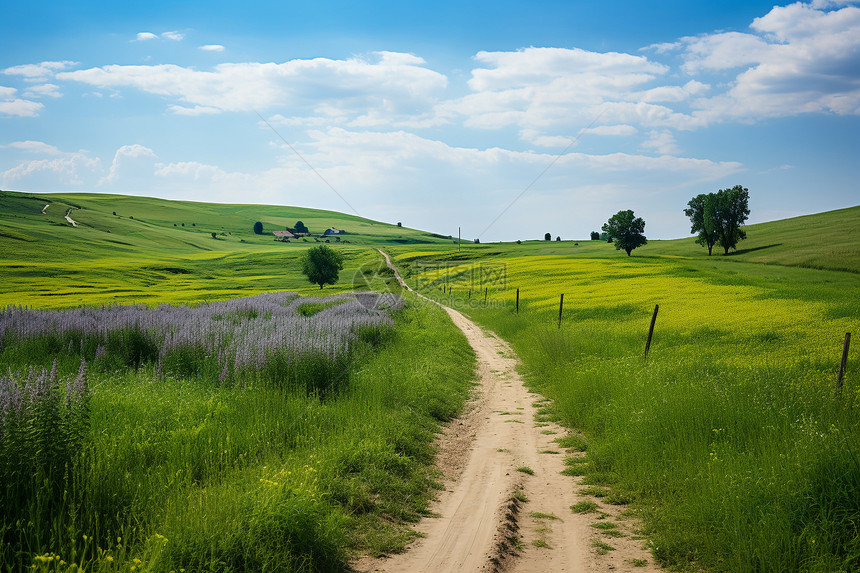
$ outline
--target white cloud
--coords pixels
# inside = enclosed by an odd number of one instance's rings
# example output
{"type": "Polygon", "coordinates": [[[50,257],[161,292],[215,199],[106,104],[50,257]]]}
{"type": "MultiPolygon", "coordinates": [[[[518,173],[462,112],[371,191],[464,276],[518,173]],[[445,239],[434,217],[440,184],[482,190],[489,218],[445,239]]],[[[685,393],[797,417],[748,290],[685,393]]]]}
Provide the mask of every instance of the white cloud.
{"type": "Polygon", "coordinates": [[[156,154],[149,148],[139,144],[123,145],[116,151],[108,174],[98,182],[99,186],[112,186],[117,185],[122,188],[139,183],[141,180],[146,181],[151,178],[157,158],[156,154]]]}
{"type": "Polygon", "coordinates": [[[214,44],[205,45],[199,46],[199,49],[204,51],[223,52],[225,49],[224,45],[214,44]]]}
{"type": "Polygon", "coordinates": [[[33,154],[50,156],[46,158],[21,161],[14,167],[0,173],[0,180],[5,188],[13,188],[19,185],[23,188],[35,190],[50,191],[56,191],[58,186],[79,186],[94,173],[99,169],[100,163],[99,159],[89,157],[86,152],[64,152],[52,145],[37,141],[21,141],[2,146],[33,154]]]}
{"type": "Polygon", "coordinates": [[[17,98],[16,95],[18,90],[10,87],[0,86],[0,114],[12,115],[22,117],[36,117],[44,107],[43,103],[17,98]]]}
{"type": "Polygon", "coordinates": [[[184,34],[177,31],[168,31],[161,34],[161,37],[167,39],[175,41],[180,41],[184,38],[184,34]]]}
{"type": "Polygon", "coordinates": [[[695,104],[700,110],[696,115],[707,121],[721,121],[728,118],[751,119],[785,116],[806,113],[860,114],[860,7],[846,6],[829,12],[823,7],[836,5],[832,3],[803,4],[799,2],[784,7],[776,6],[765,16],[755,19],[751,26],[755,34],[716,34],[687,40],[684,69],[689,72],[718,71],[739,67],[744,68],[736,77],[726,92],[707,99],[701,99],[695,104]]]}
{"type": "Polygon", "coordinates": [[[45,155],[63,155],[63,152],[55,146],[39,141],[28,140],[26,141],[19,141],[0,146],[0,148],[8,148],[23,151],[29,153],[45,155]]]}
{"type": "Polygon", "coordinates": [[[144,41],[156,39],[159,37],[155,34],[150,32],[139,32],[136,36],[136,41],[144,41]]]}
{"type": "Polygon", "coordinates": [[[2,70],[2,74],[22,76],[25,80],[34,82],[43,81],[59,72],[77,64],[77,62],[69,61],[46,61],[38,64],[28,64],[13,66],[2,70]]]}
{"type": "Polygon", "coordinates": [[[667,130],[658,131],[654,130],[649,133],[649,139],[642,144],[642,147],[647,150],[652,150],[657,153],[663,155],[674,155],[680,153],[680,148],[677,146],[675,138],[671,132],[667,130]]]}
{"type": "Polygon", "coordinates": [[[170,111],[179,115],[193,116],[218,114],[222,112],[220,109],[208,106],[195,106],[191,108],[177,105],[169,106],[170,111]]]}
{"type": "Polygon", "coordinates": [[[603,125],[592,128],[586,129],[583,133],[608,136],[629,136],[637,134],[638,130],[632,125],[619,124],[617,125],[603,125]]]}
{"type": "Polygon", "coordinates": [[[189,105],[175,105],[172,109],[178,113],[205,113],[213,109],[224,111],[242,111],[263,110],[277,107],[289,109],[291,116],[327,115],[333,121],[349,121],[376,110],[393,122],[430,111],[438,96],[447,85],[447,77],[425,67],[423,60],[413,55],[380,52],[375,61],[358,58],[339,60],[320,58],[309,60],[293,60],[283,63],[227,63],[218,65],[211,71],[201,71],[176,65],[130,66],[113,65],[60,74],[61,79],[83,82],[99,88],[115,88],[130,87],[167,97],[189,105]]]}
{"type": "Polygon", "coordinates": [[[56,98],[63,97],[56,84],[47,83],[43,84],[28,86],[23,95],[30,97],[47,97],[56,98]]]}
{"type": "Polygon", "coordinates": [[[498,129],[510,126],[518,126],[523,139],[541,145],[559,145],[564,137],[568,142],[585,126],[599,120],[598,126],[625,124],[634,128],[630,135],[637,131],[636,126],[687,129],[698,126],[701,121],[689,114],[651,102],[685,102],[709,88],[706,84],[693,80],[681,86],[668,85],[646,89],[650,85],[662,79],[669,71],[669,67],[642,56],[612,52],[600,53],[577,49],[545,48],[528,48],[513,52],[479,52],[475,59],[486,67],[473,69],[468,85],[474,92],[458,99],[441,103],[436,107],[438,115],[451,121],[460,117],[466,126],[484,129],[498,129]]]}

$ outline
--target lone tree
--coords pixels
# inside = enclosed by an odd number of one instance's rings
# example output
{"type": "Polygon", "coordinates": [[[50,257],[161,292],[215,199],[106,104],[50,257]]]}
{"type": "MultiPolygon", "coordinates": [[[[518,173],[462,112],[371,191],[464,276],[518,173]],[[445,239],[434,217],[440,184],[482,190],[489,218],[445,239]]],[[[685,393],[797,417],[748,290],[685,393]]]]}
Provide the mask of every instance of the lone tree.
{"type": "Polygon", "coordinates": [[[297,221],[293,229],[287,229],[292,232],[297,233],[310,234],[309,230],[302,221],[297,221]]]}
{"type": "Polygon", "coordinates": [[[551,241],[551,234],[549,233],[545,233],[544,240],[547,241],[551,241]]]}
{"type": "Polygon", "coordinates": [[[635,218],[632,210],[620,211],[611,217],[608,222],[602,225],[602,230],[607,233],[609,240],[614,240],[616,250],[625,250],[629,257],[632,250],[642,245],[648,244],[646,238],[643,234],[645,226],[645,221],[641,218],[635,218]]]}
{"type": "Polygon", "coordinates": [[[598,232],[594,231],[593,230],[590,234],[590,239],[593,241],[600,240],[600,235],[598,232]]]}
{"type": "Polygon", "coordinates": [[[263,233],[263,223],[258,221],[254,223],[253,227],[253,231],[255,234],[262,235],[263,233]]]}
{"type": "Polygon", "coordinates": [[[730,189],[720,190],[716,193],[714,211],[720,245],[724,248],[724,254],[728,254],[730,248],[735,249],[739,241],[746,238],[746,234],[742,227],[750,213],[748,204],[749,198],[748,190],[740,185],[736,185],[730,189]]]}
{"type": "Polygon", "coordinates": [[[308,249],[301,259],[302,271],[308,278],[309,282],[319,285],[321,290],[326,284],[333,285],[338,281],[339,275],[339,271],[344,267],[344,258],[342,254],[324,245],[321,245],[308,249]]]}
{"type": "Polygon", "coordinates": [[[749,194],[747,189],[737,185],[730,189],[720,190],[716,193],[701,194],[688,201],[688,208],[683,211],[691,220],[691,232],[698,233],[696,242],[708,248],[708,254],[711,255],[713,246],[718,243],[724,248],[724,253],[728,254],[729,248],[736,248],[738,242],[747,236],[742,227],[750,212],[748,205],[749,194]]]}
{"type": "Polygon", "coordinates": [[[719,235],[715,211],[716,195],[712,193],[708,194],[701,194],[691,199],[688,203],[688,208],[684,210],[685,215],[689,217],[691,222],[691,233],[697,233],[696,243],[701,245],[707,247],[709,257],[712,253],[712,249],[714,245],[719,239],[719,235]]]}

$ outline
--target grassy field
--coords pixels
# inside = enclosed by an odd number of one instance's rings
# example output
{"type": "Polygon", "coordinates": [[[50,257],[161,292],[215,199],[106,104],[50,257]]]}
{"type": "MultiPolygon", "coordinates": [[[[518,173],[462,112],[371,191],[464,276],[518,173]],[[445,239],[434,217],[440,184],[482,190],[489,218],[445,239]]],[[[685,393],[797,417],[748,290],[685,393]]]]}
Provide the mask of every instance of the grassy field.
{"type": "Polygon", "coordinates": [[[355,273],[379,260],[371,246],[405,244],[450,244],[449,240],[433,234],[334,212],[289,207],[195,203],[103,194],[26,194],[0,191],[0,308],[13,304],[45,308],[67,308],[84,305],[207,301],[274,291],[312,292],[314,288],[298,271],[298,257],[310,246],[318,244],[314,238],[277,243],[271,233],[303,221],[312,233],[321,233],[331,226],[349,232],[339,241],[329,239],[345,253],[347,262],[338,285],[328,288],[336,292],[352,291],[355,273]],[[253,234],[254,222],[263,222],[264,235],[253,234]],[[69,210],[77,228],[64,219],[69,210]]]}
{"type": "MultiPolygon", "coordinates": [[[[628,257],[604,242],[578,241],[455,245],[446,237],[329,212],[283,207],[199,204],[105,195],[32,195],[0,192],[0,307],[73,308],[119,303],[202,303],[276,291],[321,294],[299,274],[297,259],[315,240],[276,243],[269,232],[304,221],[314,233],[332,226],[350,231],[337,246],[348,259],[339,283],[323,294],[343,293],[358,288],[398,291],[374,247],[390,250],[416,287],[466,312],[513,344],[531,387],[553,401],[540,414],[560,420],[574,432],[562,446],[587,450],[586,463],[569,469],[586,475],[590,494],[629,504],[643,518],[654,555],[672,567],[718,571],[850,571],[860,569],[860,437],[856,335],[841,393],[835,385],[844,334],[860,326],[860,207],[747,227],[748,238],[735,253],[710,256],[691,239],[651,242],[628,257]],[[642,356],[654,304],[660,305],[649,359],[642,356]],[[264,222],[264,236],[252,233],[254,221],[264,222]],[[559,328],[558,303],[563,292],[564,307],[559,328]]],[[[177,360],[123,350],[127,335],[105,341],[106,355],[91,341],[9,344],[0,347],[0,372],[19,387],[40,387],[27,367],[49,368],[54,356],[61,359],[52,408],[66,413],[41,436],[63,435],[46,443],[87,444],[78,458],[50,448],[74,478],[57,492],[34,479],[33,503],[15,511],[55,517],[5,523],[2,561],[10,571],[33,562],[42,570],[58,570],[60,559],[107,571],[144,567],[154,570],[326,570],[341,568],[352,552],[384,552],[403,545],[411,536],[404,525],[422,513],[432,481],[429,441],[437,424],[456,413],[467,391],[474,360],[463,338],[439,311],[412,305],[395,313],[392,332],[331,369],[349,381],[334,399],[320,399],[325,379],[302,389],[265,382],[276,369],[240,372],[212,351],[195,346],[177,360]],[[82,353],[88,360],[87,433],[78,431],[75,372],[82,353]],[[201,360],[196,371],[180,372],[187,361],[201,360]]],[[[295,309],[306,320],[339,312],[339,300],[311,300],[295,309]]],[[[267,316],[243,311],[211,318],[219,324],[267,316]]]]}
{"type": "Polygon", "coordinates": [[[587,464],[575,467],[598,496],[611,490],[614,501],[630,503],[644,519],[653,552],[667,566],[718,571],[851,571],[860,568],[860,398],[855,341],[841,393],[835,387],[844,334],[860,327],[860,288],[857,226],[860,208],[748,227],[749,238],[737,254],[709,256],[691,240],[654,242],[628,256],[603,243],[539,242],[466,246],[459,254],[454,248],[397,248],[396,262],[409,273],[412,285],[458,308],[514,344],[530,386],[554,402],[544,413],[560,420],[581,436],[569,443],[587,451],[587,464]],[[660,307],[648,361],[643,358],[647,331],[656,303],[660,307]],[[810,235],[810,229],[827,229],[827,239],[810,235]],[[516,289],[520,290],[520,314],[515,313],[516,289]],[[560,295],[564,293],[564,308],[558,325],[560,295]]]}
{"type": "MultiPolygon", "coordinates": [[[[423,514],[435,484],[431,443],[439,425],[459,412],[472,382],[474,357],[464,338],[439,309],[417,304],[393,312],[392,325],[359,330],[346,351],[331,347],[322,353],[272,349],[255,368],[241,367],[239,359],[272,334],[246,335],[274,320],[265,306],[243,300],[229,302],[230,312],[199,306],[196,317],[161,307],[157,311],[194,323],[177,341],[158,333],[182,332],[181,323],[135,331],[119,325],[97,335],[121,308],[107,309],[96,325],[85,328],[76,314],[65,327],[36,332],[40,317],[22,314],[23,329],[6,330],[0,355],[0,408],[0,571],[22,571],[32,564],[39,571],[344,571],[352,555],[395,551],[413,538],[408,526],[423,514]],[[76,379],[74,370],[83,358],[88,366],[76,379]],[[56,374],[39,369],[55,359],[56,374]],[[197,328],[208,321],[211,330],[197,328]]],[[[334,335],[348,329],[344,312],[359,319],[366,313],[358,303],[291,299],[295,309],[288,317],[301,338],[320,328],[334,335]]],[[[136,309],[149,317],[156,309],[136,309]]]]}
{"type": "Polygon", "coordinates": [[[450,243],[447,238],[338,213],[287,207],[203,204],[111,195],[0,193],[0,310],[10,326],[0,336],[0,570],[121,571],[343,571],[352,555],[395,551],[413,538],[408,526],[422,515],[435,486],[431,442],[439,425],[459,412],[472,381],[474,358],[465,340],[440,310],[412,304],[391,313],[393,324],[369,330],[346,320],[366,313],[337,294],[360,289],[400,292],[373,246],[450,243]],[[349,232],[331,243],[347,259],[338,284],[321,290],[301,275],[298,259],[317,239],[275,242],[270,231],[293,226],[300,219],[316,234],[332,226],[349,232]],[[282,291],[335,298],[286,299],[283,304],[235,298],[282,291]],[[272,331],[276,316],[286,312],[293,322],[272,331]],[[264,235],[253,234],[254,222],[263,222],[264,235]],[[64,326],[36,328],[55,320],[64,326]],[[84,375],[76,374],[83,358],[84,375]]]}

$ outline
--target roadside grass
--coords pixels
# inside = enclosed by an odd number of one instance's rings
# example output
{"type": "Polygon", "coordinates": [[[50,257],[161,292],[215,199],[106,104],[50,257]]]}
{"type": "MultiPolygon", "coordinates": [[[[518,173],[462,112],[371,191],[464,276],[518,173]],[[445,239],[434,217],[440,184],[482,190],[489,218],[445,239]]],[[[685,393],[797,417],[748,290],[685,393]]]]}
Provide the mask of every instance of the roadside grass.
{"type": "MultiPolygon", "coordinates": [[[[522,370],[531,389],[553,401],[538,404],[539,416],[556,419],[580,433],[560,440],[559,446],[587,452],[587,461],[570,467],[573,474],[585,473],[582,483],[609,488],[613,503],[635,503],[657,558],[665,565],[683,567],[691,562],[718,570],[860,570],[860,405],[854,346],[840,397],[834,387],[845,332],[857,332],[860,318],[860,284],[855,273],[803,267],[856,268],[854,255],[837,264],[824,245],[806,252],[802,261],[789,259],[786,251],[766,265],[746,262],[753,254],[708,257],[673,246],[651,249],[652,257],[615,256],[594,244],[578,251],[571,246],[505,245],[471,245],[465,252],[424,255],[421,249],[402,250],[395,260],[413,272],[409,280],[434,297],[454,305],[510,343],[523,362],[522,370]],[[655,304],[661,305],[648,361],[643,360],[645,337],[655,304]],[[561,327],[558,323],[559,293],[566,293],[561,327]],[[461,294],[469,290],[483,294],[476,303],[461,294]],[[517,287],[520,291],[520,314],[514,312],[517,287]],[[503,268],[503,279],[483,270],[503,268]]],[[[859,209],[837,214],[855,226],[859,209]]]]}
{"type": "Polygon", "coordinates": [[[32,564],[54,567],[61,560],[87,570],[229,571],[248,570],[320,571],[345,569],[351,556],[368,553],[376,555],[400,550],[415,536],[408,527],[424,515],[436,481],[431,443],[440,424],[459,413],[473,379],[474,356],[464,337],[438,308],[414,304],[395,313],[395,328],[385,342],[351,362],[346,388],[333,399],[323,400],[305,392],[257,384],[221,386],[190,378],[157,375],[154,364],[90,374],[89,431],[84,439],[85,445],[73,459],[64,494],[50,512],[23,500],[26,517],[13,524],[0,518],[0,561],[3,569],[24,570],[32,564]],[[59,556],[48,564],[46,554],[59,556]]]}

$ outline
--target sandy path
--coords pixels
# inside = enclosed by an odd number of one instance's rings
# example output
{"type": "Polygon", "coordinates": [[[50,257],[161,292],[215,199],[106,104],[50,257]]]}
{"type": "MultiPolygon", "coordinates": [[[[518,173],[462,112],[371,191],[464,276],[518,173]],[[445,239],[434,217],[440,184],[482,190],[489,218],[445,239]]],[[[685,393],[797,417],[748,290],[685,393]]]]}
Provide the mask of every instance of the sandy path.
{"type": "MultiPolygon", "coordinates": [[[[641,549],[641,541],[626,539],[633,550],[600,556],[592,548],[592,541],[600,535],[591,525],[595,516],[571,513],[570,506],[585,499],[575,493],[576,480],[559,474],[565,468],[563,452],[553,440],[566,431],[552,424],[537,424],[534,420],[535,403],[543,398],[526,390],[516,370],[517,359],[508,345],[491,333],[486,333],[456,310],[443,306],[453,321],[464,333],[477,355],[479,384],[466,413],[446,428],[439,443],[438,463],[445,476],[445,486],[432,509],[437,517],[422,520],[415,529],[423,535],[402,554],[375,560],[366,559],[354,565],[357,571],[408,572],[513,571],[517,572],[594,571],[653,571],[648,553],[641,549]],[[529,501],[521,504],[511,498],[515,491],[521,491],[529,501]],[[648,565],[634,567],[632,558],[646,559],[648,565]],[[534,476],[517,470],[522,467],[531,468],[534,476]]],[[[388,255],[380,251],[392,269],[388,255]]],[[[408,288],[397,273],[399,283],[408,288]]]]}
{"type": "Polygon", "coordinates": [[[69,209],[67,213],[64,218],[74,227],[77,227],[77,222],[73,220],[70,216],[72,209],[69,209]]]}

